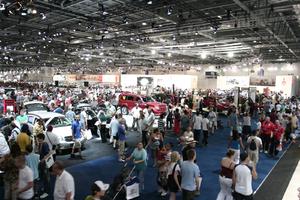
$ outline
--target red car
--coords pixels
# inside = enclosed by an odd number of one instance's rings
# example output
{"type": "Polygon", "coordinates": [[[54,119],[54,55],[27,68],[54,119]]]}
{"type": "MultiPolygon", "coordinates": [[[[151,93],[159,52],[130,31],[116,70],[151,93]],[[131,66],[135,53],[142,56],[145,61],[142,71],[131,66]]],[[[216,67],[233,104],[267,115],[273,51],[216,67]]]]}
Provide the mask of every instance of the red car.
{"type": "Polygon", "coordinates": [[[131,93],[124,92],[119,95],[119,104],[118,104],[121,108],[122,114],[128,114],[131,109],[138,103],[140,108],[144,109],[148,105],[153,111],[155,115],[159,115],[163,113],[166,113],[167,109],[167,105],[166,104],[155,101],[152,97],[148,96],[139,95],[131,93]]]}
{"type": "Polygon", "coordinates": [[[228,110],[231,105],[229,101],[225,100],[227,101],[221,101],[217,99],[214,97],[204,97],[203,102],[204,106],[207,107],[214,107],[216,108],[218,112],[222,112],[228,110]]]}

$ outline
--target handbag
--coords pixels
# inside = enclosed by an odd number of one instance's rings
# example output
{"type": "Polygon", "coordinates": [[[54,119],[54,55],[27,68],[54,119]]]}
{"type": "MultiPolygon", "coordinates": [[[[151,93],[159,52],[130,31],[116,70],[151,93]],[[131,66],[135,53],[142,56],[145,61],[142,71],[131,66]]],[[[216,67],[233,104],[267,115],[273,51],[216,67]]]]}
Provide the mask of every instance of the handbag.
{"type": "Polygon", "coordinates": [[[83,131],[83,136],[85,140],[89,140],[92,139],[92,134],[90,129],[83,131]]]}
{"type": "MultiPolygon", "coordinates": [[[[179,189],[177,184],[174,178],[174,175],[176,167],[178,164],[176,163],[172,171],[172,174],[168,176],[168,186],[173,190],[177,190],[179,189]]],[[[177,177],[179,184],[181,184],[181,178],[182,178],[180,174],[178,174],[177,177]]]]}

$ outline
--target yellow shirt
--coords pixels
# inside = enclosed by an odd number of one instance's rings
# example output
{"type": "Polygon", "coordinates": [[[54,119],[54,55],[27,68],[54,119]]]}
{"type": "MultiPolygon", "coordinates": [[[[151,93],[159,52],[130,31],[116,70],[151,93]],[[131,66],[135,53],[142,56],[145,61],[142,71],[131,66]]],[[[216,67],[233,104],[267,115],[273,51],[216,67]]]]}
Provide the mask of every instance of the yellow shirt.
{"type": "Polygon", "coordinates": [[[24,152],[25,154],[26,150],[26,146],[31,144],[31,140],[29,136],[25,133],[21,132],[17,137],[17,144],[19,145],[21,152],[24,152]]]}

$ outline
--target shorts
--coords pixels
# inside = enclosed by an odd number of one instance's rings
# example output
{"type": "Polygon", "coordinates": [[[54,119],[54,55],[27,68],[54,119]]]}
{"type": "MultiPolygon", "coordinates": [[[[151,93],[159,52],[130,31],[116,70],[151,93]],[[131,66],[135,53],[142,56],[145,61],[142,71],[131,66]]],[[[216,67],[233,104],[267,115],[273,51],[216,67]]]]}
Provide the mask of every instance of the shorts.
{"type": "Polygon", "coordinates": [[[74,141],[73,148],[81,148],[81,141],[79,139],[75,139],[74,141]]]}

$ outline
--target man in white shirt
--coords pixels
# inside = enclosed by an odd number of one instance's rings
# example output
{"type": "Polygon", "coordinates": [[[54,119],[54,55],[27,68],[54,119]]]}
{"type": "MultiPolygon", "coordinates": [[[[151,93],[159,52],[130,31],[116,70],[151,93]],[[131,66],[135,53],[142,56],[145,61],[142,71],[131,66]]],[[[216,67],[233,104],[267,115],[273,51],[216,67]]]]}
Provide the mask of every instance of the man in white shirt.
{"type": "Polygon", "coordinates": [[[250,160],[249,157],[247,153],[243,153],[240,155],[240,159],[241,163],[235,167],[233,174],[233,178],[232,179],[234,187],[234,191],[233,195],[235,200],[253,200],[252,177],[254,179],[258,178],[257,177],[256,167],[255,166],[252,168],[248,166],[250,160]]]}
{"type": "Polygon", "coordinates": [[[61,162],[57,161],[53,164],[52,168],[53,174],[57,176],[56,178],[54,190],[54,196],[53,194],[54,200],[74,200],[75,192],[75,185],[74,180],[71,174],[64,170],[64,168],[61,162]]]}
{"type": "Polygon", "coordinates": [[[26,165],[26,160],[24,155],[21,155],[16,158],[16,166],[17,166],[19,170],[18,189],[18,199],[23,200],[27,200],[32,199],[34,195],[33,185],[33,171],[27,166],[26,165]]]}
{"type": "Polygon", "coordinates": [[[193,126],[194,136],[194,140],[198,142],[200,141],[200,138],[202,126],[202,116],[199,111],[197,111],[193,118],[193,126]]]}
{"type": "Polygon", "coordinates": [[[132,117],[133,115],[133,120],[132,129],[136,128],[135,127],[135,123],[136,125],[137,130],[139,130],[139,126],[138,121],[140,117],[140,113],[141,109],[139,106],[139,104],[135,104],[137,105],[131,110],[132,117]]]}
{"type": "Polygon", "coordinates": [[[249,157],[250,161],[252,161],[255,166],[257,165],[259,158],[259,151],[262,147],[262,140],[256,135],[260,132],[258,131],[253,131],[249,137],[248,136],[247,142],[248,152],[247,150],[249,157]]]}
{"type": "Polygon", "coordinates": [[[111,138],[110,139],[110,143],[114,144],[113,145],[113,148],[116,148],[117,137],[119,122],[117,113],[112,119],[110,123],[110,134],[111,138]]]}
{"type": "Polygon", "coordinates": [[[53,153],[53,157],[55,161],[56,159],[56,149],[57,149],[59,144],[59,140],[58,136],[53,133],[52,130],[53,132],[53,128],[50,124],[47,128],[47,131],[45,133],[45,141],[48,145],[51,152],[52,151],[53,153]]]}
{"type": "Polygon", "coordinates": [[[148,112],[149,114],[147,118],[148,125],[150,132],[153,128],[153,125],[155,120],[155,116],[152,109],[150,108],[149,107],[148,112]]]}

